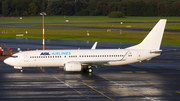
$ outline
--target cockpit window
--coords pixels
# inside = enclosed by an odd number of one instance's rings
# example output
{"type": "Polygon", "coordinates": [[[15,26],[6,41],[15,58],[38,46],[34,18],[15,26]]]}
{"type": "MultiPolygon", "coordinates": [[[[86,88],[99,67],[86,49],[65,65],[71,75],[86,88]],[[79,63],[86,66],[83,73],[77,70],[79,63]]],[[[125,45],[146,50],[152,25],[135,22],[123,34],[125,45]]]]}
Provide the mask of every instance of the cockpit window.
{"type": "Polygon", "coordinates": [[[16,58],[19,56],[12,56],[10,57],[16,58]]]}

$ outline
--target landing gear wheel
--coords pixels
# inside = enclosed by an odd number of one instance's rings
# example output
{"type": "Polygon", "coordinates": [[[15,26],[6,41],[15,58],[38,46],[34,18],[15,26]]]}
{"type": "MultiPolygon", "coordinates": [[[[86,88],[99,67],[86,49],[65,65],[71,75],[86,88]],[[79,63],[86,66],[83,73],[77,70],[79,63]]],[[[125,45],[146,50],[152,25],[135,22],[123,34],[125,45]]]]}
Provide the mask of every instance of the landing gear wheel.
{"type": "Polygon", "coordinates": [[[93,69],[89,68],[85,68],[84,67],[83,72],[90,73],[94,72],[93,71],[93,69]]]}
{"type": "Polygon", "coordinates": [[[23,70],[23,69],[21,69],[20,71],[22,74],[23,70]]]}
{"type": "Polygon", "coordinates": [[[93,71],[90,67],[88,70],[89,73],[92,73],[93,71]]]}

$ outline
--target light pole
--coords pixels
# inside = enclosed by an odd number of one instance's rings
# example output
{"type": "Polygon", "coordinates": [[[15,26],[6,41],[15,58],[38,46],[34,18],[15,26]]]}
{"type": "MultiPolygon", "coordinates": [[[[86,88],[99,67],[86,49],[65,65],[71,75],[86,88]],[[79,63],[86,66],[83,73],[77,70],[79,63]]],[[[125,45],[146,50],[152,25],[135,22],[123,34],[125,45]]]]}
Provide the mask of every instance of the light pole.
{"type": "Polygon", "coordinates": [[[46,13],[45,12],[41,12],[40,15],[42,15],[43,19],[43,50],[45,49],[45,45],[44,32],[44,15],[46,15],[46,13]]]}

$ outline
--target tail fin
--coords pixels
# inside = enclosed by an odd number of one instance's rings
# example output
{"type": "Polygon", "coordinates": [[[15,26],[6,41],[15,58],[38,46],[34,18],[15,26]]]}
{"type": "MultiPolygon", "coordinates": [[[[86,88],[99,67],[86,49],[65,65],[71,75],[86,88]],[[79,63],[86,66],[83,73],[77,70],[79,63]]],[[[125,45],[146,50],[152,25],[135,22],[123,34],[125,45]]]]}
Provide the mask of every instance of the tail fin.
{"type": "Polygon", "coordinates": [[[161,43],[165,27],[166,23],[167,20],[165,19],[160,19],[159,21],[149,33],[141,43],[137,45],[131,47],[125,48],[128,49],[152,49],[159,50],[161,43]]]}

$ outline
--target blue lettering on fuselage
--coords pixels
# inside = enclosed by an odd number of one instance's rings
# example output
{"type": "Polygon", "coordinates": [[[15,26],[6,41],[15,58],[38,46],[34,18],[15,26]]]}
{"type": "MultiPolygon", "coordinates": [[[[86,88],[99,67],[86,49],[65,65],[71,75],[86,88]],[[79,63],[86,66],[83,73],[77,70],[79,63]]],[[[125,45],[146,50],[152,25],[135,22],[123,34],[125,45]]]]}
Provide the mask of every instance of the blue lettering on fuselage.
{"type": "Polygon", "coordinates": [[[50,55],[49,52],[43,52],[39,55],[50,55]]]}
{"type": "Polygon", "coordinates": [[[51,54],[48,52],[43,52],[39,55],[71,55],[71,52],[52,52],[52,54],[51,54]]]}
{"type": "Polygon", "coordinates": [[[50,55],[71,55],[71,52],[54,52],[50,55]]]}

